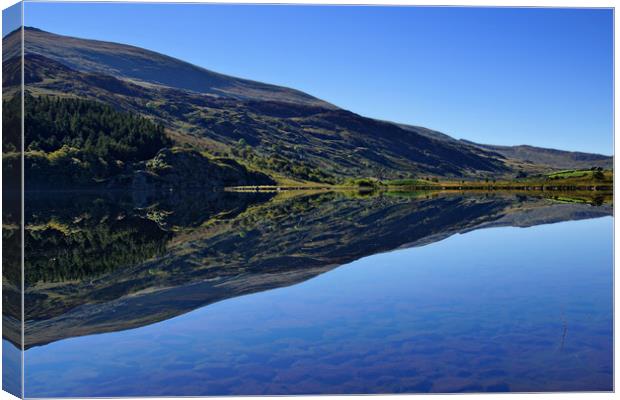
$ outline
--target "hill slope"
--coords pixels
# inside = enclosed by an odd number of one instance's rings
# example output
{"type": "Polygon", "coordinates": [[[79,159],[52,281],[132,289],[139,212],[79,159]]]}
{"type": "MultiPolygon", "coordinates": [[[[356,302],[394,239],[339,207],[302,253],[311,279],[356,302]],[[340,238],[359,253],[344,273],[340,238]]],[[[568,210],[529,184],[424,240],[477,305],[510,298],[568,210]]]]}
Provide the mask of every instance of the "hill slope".
{"type": "MultiPolygon", "coordinates": [[[[522,164],[531,169],[529,164],[484,147],[453,139],[446,135],[426,129],[370,119],[339,108],[299,91],[222,75],[161,54],[127,45],[61,36],[31,28],[25,28],[25,68],[26,90],[35,96],[68,96],[103,102],[119,109],[140,114],[166,127],[167,134],[179,145],[190,146],[217,156],[232,158],[251,168],[268,174],[279,180],[315,181],[336,183],[352,177],[370,176],[386,179],[427,176],[477,178],[496,176],[510,177],[518,174],[522,164]]],[[[3,65],[5,85],[18,84],[19,58],[14,57],[3,65]]],[[[17,34],[4,37],[4,59],[19,54],[17,34]]],[[[538,165],[540,171],[556,168],[553,163],[538,165]]]]}
{"type": "MultiPolygon", "coordinates": [[[[94,40],[88,40],[54,34],[34,28],[25,27],[24,54],[40,54],[74,69],[87,72],[121,77],[203,93],[247,99],[274,100],[327,107],[333,107],[328,103],[296,90],[220,74],[162,54],[133,46],[94,40]]],[[[9,59],[19,55],[19,35],[8,35],[4,41],[3,59],[9,59]]]]}
{"type": "MultiPolygon", "coordinates": [[[[393,124],[366,118],[342,109],[295,103],[232,98],[221,96],[216,97],[164,86],[150,86],[109,75],[79,71],[43,55],[27,53],[25,57],[26,90],[36,96],[69,96],[98,101],[152,118],[168,128],[170,135],[180,144],[188,144],[215,154],[240,159],[254,167],[269,173],[300,180],[334,182],[344,177],[375,176],[394,178],[423,174],[442,176],[472,176],[479,173],[490,174],[506,173],[510,171],[501,160],[491,157],[484,151],[474,147],[449,144],[404,130],[393,124]]],[[[19,58],[14,58],[3,67],[6,72],[18,71],[19,58]]],[[[19,78],[6,74],[4,83],[19,82],[19,78]]]]}

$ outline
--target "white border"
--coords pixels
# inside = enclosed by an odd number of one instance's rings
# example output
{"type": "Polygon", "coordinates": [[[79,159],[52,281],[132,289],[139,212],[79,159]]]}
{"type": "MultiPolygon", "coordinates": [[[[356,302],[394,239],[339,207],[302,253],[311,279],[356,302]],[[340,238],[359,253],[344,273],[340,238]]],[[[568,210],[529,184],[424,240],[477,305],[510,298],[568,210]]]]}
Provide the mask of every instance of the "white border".
{"type": "MultiPolygon", "coordinates": [[[[616,1],[602,0],[521,0],[517,1],[511,0],[463,0],[459,1],[441,0],[427,0],[423,1],[409,0],[389,0],[385,1],[353,0],[315,0],[311,1],[303,0],[274,1],[256,0],[220,0],[216,1],[202,0],[183,0],[182,3],[283,4],[317,4],[397,6],[463,6],[494,7],[553,7],[576,8],[615,8],[616,1]]],[[[373,399],[381,400],[402,399],[454,399],[454,396],[464,396],[469,399],[479,398],[484,399],[560,399],[564,400],[587,399],[606,399],[615,398],[615,393],[568,393],[520,394],[510,393],[502,394],[491,393],[487,394],[468,394],[372,395],[373,399]]],[[[615,79],[619,68],[615,60],[616,48],[618,41],[618,31],[614,29],[614,155],[619,153],[620,144],[615,139],[615,123],[618,111],[615,100],[615,94],[618,88],[618,83],[615,79]]],[[[318,400],[348,398],[353,399],[365,398],[369,396],[263,396],[259,399],[276,400],[300,398],[311,400],[318,400]]],[[[619,328],[618,321],[614,316],[614,385],[619,382],[619,371],[615,361],[617,359],[616,334],[619,328]]],[[[614,220],[614,267],[618,257],[615,250],[620,240],[617,234],[617,227],[614,220]]],[[[222,399],[255,400],[257,397],[210,397],[214,399],[222,399]]],[[[4,9],[18,2],[14,0],[0,0],[0,5],[4,9]]],[[[16,397],[0,390],[0,400],[12,400],[16,397]]],[[[134,397],[134,399],[185,399],[188,397],[152,397],[140,398],[134,397]]],[[[171,3],[164,0],[133,0],[133,2],[158,3],[171,3]]],[[[617,204],[617,182],[614,181],[614,203],[617,204]]],[[[614,284],[614,314],[618,304],[618,298],[616,294],[614,284]]],[[[121,0],[91,1],[94,2],[127,2],[121,0]]],[[[618,172],[618,160],[614,157],[614,169],[618,172]]],[[[84,2],[77,0],[61,0],[65,2],[84,2]]],[[[28,2],[47,1],[49,0],[24,0],[28,2]]],[[[615,25],[615,9],[614,11],[614,27],[615,25]]],[[[614,283],[615,281],[615,267],[614,269],[614,283]]],[[[2,203],[0,196],[0,208],[2,203]]]]}

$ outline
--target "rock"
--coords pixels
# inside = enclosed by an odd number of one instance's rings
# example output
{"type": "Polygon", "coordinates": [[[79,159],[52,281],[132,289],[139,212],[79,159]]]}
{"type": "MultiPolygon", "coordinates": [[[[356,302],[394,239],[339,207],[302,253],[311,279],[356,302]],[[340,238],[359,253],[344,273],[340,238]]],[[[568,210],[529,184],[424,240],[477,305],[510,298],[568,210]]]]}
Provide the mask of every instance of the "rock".
{"type": "Polygon", "coordinates": [[[174,148],[164,148],[158,152],[156,156],[144,163],[140,163],[128,176],[116,179],[110,183],[109,187],[124,187],[129,186],[134,190],[198,189],[219,189],[229,186],[264,185],[272,185],[276,182],[266,175],[261,173],[249,170],[232,159],[211,159],[192,149],[174,148]]]}

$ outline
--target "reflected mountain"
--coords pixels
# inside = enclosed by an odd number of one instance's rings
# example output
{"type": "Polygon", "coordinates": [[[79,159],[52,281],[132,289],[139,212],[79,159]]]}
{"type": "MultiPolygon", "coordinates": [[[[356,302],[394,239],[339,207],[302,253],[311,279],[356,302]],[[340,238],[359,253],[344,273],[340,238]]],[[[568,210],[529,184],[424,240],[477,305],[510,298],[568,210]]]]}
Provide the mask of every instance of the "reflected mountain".
{"type": "Polygon", "coordinates": [[[25,348],[32,347],[71,337],[130,329],[161,321],[225,299],[299,283],[362,257],[401,248],[419,246],[438,241],[457,233],[498,226],[526,226],[612,215],[612,207],[605,198],[550,198],[509,194],[415,193],[384,193],[367,195],[325,192],[305,193],[172,193],[150,197],[148,193],[116,195],[112,194],[49,195],[34,197],[26,204],[26,302],[25,348]]]}
{"type": "Polygon", "coordinates": [[[2,194],[4,205],[2,212],[2,296],[3,303],[2,310],[3,323],[2,328],[2,335],[4,339],[9,339],[17,348],[21,348],[22,288],[22,266],[21,262],[22,246],[21,207],[22,197],[18,190],[12,191],[4,190],[2,194]]]}

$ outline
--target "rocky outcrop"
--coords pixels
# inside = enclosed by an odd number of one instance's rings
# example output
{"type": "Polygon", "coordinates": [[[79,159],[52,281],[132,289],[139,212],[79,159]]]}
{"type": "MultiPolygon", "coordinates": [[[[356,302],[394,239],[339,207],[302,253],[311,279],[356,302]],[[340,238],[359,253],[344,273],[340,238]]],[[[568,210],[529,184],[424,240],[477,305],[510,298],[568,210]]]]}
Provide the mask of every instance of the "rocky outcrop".
{"type": "Polygon", "coordinates": [[[111,188],[130,188],[134,190],[199,189],[219,189],[229,186],[264,185],[272,185],[276,182],[265,174],[249,170],[242,165],[231,159],[210,159],[194,149],[175,148],[171,149],[166,148],[159,151],[157,155],[152,159],[134,166],[131,172],[113,180],[107,185],[111,188]]]}

